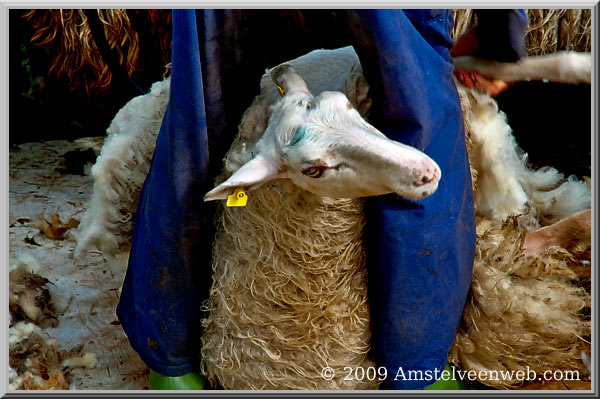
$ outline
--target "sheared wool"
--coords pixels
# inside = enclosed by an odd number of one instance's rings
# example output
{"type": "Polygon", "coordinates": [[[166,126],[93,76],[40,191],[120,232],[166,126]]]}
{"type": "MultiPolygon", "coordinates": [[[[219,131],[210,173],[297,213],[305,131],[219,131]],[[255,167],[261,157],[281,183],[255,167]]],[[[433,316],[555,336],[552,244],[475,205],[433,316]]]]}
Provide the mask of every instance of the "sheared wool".
{"type": "Polygon", "coordinates": [[[41,334],[41,329],[36,325],[30,322],[21,321],[16,323],[9,328],[9,346],[14,345],[22,341],[27,338],[33,333],[41,334]]]}
{"type": "Polygon", "coordinates": [[[42,269],[36,257],[28,253],[20,253],[10,259],[9,286],[10,290],[9,301],[9,390],[46,390],[69,389],[69,373],[66,367],[91,367],[95,362],[95,354],[82,354],[83,344],[68,351],[59,349],[57,340],[48,335],[45,328],[58,325],[58,314],[66,310],[72,298],[71,291],[55,285],[47,279],[36,273],[42,269]]]}
{"type": "Polygon", "coordinates": [[[63,354],[55,348],[55,341],[45,338],[41,329],[32,323],[26,322],[18,322],[9,328],[9,365],[10,369],[9,376],[9,390],[45,390],[68,389],[68,384],[63,373],[60,369],[59,363],[63,354]]]}
{"type": "Polygon", "coordinates": [[[28,252],[21,252],[9,260],[9,308],[11,316],[16,321],[23,320],[32,321],[42,326],[53,325],[57,323],[56,316],[67,309],[73,296],[72,292],[63,286],[58,286],[46,278],[40,275],[43,271],[36,257],[28,252]]]}
{"type": "Polygon", "coordinates": [[[96,367],[96,355],[89,353],[82,353],[83,345],[78,346],[68,351],[58,349],[57,341],[48,337],[38,326],[28,322],[17,322],[9,328],[9,390],[64,390],[69,389],[69,372],[71,368],[80,367],[96,367]]]}
{"type": "Polygon", "coordinates": [[[21,268],[17,268],[9,272],[9,311],[13,320],[18,321],[24,320],[33,322],[42,326],[52,325],[56,325],[55,308],[48,288],[51,284],[49,280],[39,275],[25,271],[21,268]]]}
{"type": "MultiPolygon", "coordinates": [[[[570,266],[576,263],[571,253],[557,246],[553,246],[534,256],[526,256],[522,248],[525,233],[518,229],[518,217],[510,217],[503,223],[493,222],[488,219],[477,218],[477,244],[473,275],[469,296],[462,315],[462,319],[449,355],[450,360],[463,369],[481,372],[489,376],[492,372],[507,373],[530,369],[539,375],[548,370],[567,370],[584,372],[586,368],[581,356],[582,338],[590,334],[590,321],[581,312],[590,302],[589,292],[573,283],[579,278],[570,266]]],[[[504,374],[505,378],[479,380],[484,384],[498,388],[507,388],[521,385],[527,377],[527,373],[520,380],[518,374],[504,374]]]]}
{"type": "Polygon", "coordinates": [[[92,353],[85,353],[80,356],[75,357],[66,359],[62,362],[62,367],[69,367],[73,368],[77,367],[90,368],[95,368],[97,364],[97,358],[96,354],[92,353]]]}

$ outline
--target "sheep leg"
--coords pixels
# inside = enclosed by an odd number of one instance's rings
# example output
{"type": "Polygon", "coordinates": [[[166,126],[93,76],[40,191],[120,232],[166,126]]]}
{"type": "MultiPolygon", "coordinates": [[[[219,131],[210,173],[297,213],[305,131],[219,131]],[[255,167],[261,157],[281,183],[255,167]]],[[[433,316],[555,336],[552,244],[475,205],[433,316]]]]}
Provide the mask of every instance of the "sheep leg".
{"type": "Polygon", "coordinates": [[[523,246],[526,255],[534,255],[539,253],[551,246],[556,245],[567,249],[577,257],[584,257],[591,245],[591,209],[575,212],[574,214],[558,222],[527,234],[523,246]]]}
{"type": "Polygon", "coordinates": [[[591,84],[591,53],[580,53],[568,51],[563,51],[541,56],[525,57],[514,63],[501,62],[469,56],[453,57],[455,70],[474,70],[486,77],[511,82],[533,80],[547,80],[555,82],[576,84],[581,83],[591,84]]]}

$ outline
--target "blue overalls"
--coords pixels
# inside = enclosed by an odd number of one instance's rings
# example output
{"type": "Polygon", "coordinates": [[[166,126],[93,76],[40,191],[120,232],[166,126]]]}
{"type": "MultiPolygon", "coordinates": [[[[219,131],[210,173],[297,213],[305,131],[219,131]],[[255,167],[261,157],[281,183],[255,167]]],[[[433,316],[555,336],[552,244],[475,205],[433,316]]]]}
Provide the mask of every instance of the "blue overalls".
{"type": "MultiPolygon", "coordinates": [[[[299,33],[314,16],[330,18],[345,42],[335,43],[338,47],[352,43],[360,58],[373,101],[369,121],[389,137],[422,150],[438,163],[443,173],[437,192],[421,201],[409,201],[394,194],[368,199],[367,254],[373,355],[378,365],[388,368],[387,389],[419,389],[435,381],[395,379],[400,368],[404,372],[443,369],[462,313],[471,279],[475,242],[473,195],[458,96],[452,79],[453,69],[450,55],[452,18],[451,10],[322,10],[300,13],[299,33]]],[[[275,31],[269,21],[277,10],[174,10],[170,101],[159,134],[152,164],[138,203],[131,253],[117,314],[133,348],[150,368],[166,376],[178,376],[199,369],[201,302],[207,298],[211,280],[211,247],[214,234],[214,204],[203,202],[203,195],[213,187],[213,180],[222,166],[222,159],[236,133],[241,116],[259,90],[259,82],[264,69],[308,51],[301,35],[275,31]],[[277,52],[287,42],[286,55],[277,52]]],[[[323,44],[313,37],[315,48],[323,44]]]]}

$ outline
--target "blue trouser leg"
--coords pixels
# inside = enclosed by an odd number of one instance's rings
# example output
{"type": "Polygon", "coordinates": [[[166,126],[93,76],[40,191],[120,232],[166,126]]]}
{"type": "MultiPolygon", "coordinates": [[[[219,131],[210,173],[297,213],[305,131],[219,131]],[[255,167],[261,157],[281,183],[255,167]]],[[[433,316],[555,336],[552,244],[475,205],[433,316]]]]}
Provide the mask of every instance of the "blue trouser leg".
{"type": "Polygon", "coordinates": [[[151,369],[168,376],[183,375],[197,368],[200,345],[200,304],[210,286],[210,248],[213,234],[210,208],[201,201],[205,188],[211,184],[208,174],[208,143],[203,85],[195,13],[191,12],[173,12],[173,21],[176,31],[173,36],[172,53],[171,97],[158,138],[150,170],[143,187],[138,204],[131,254],[117,313],[133,347],[151,369]]]}
{"type": "Polygon", "coordinates": [[[438,190],[431,196],[417,202],[390,195],[371,199],[368,204],[367,249],[372,336],[372,352],[379,365],[387,367],[389,377],[386,386],[393,389],[420,389],[435,380],[401,380],[402,370],[408,378],[408,371],[443,370],[460,318],[470,284],[474,251],[475,237],[472,187],[465,145],[463,122],[457,92],[452,79],[453,67],[449,56],[451,17],[450,10],[361,10],[348,13],[349,24],[354,31],[354,44],[373,92],[374,102],[370,121],[391,138],[421,149],[438,163],[442,171],[442,177],[438,190]]]}
{"type": "Polygon", "coordinates": [[[150,368],[165,376],[179,376],[198,369],[199,363],[202,310],[201,303],[207,298],[211,282],[211,250],[214,237],[214,203],[202,201],[204,196],[213,186],[213,179],[221,168],[224,154],[236,133],[239,120],[258,90],[260,78],[264,70],[263,44],[257,38],[255,11],[243,10],[174,10],[170,99],[158,137],[152,163],[139,198],[130,258],[117,313],[132,346],[150,368]]]}

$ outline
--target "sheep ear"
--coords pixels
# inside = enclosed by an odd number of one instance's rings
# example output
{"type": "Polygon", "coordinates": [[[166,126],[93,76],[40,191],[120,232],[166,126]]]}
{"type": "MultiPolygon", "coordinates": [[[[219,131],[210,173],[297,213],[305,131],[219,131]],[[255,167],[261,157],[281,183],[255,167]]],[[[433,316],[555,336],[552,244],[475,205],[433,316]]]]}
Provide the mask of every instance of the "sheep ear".
{"type": "Polygon", "coordinates": [[[204,197],[204,201],[208,201],[221,199],[225,199],[230,195],[238,188],[242,188],[247,191],[250,191],[257,188],[264,183],[276,178],[284,177],[284,174],[279,172],[277,165],[260,154],[245,164],[235,172],[225,181],[207,193],[204,197]]]}
{"type": "Polygon", "coordinates": [[[302,92],[311,97],[311,94],[305,82],[295,69],[288,64],[283,64],[272,69],[270,73],[271,78],[280,91],[280,95],[285,95],[296,92],[302,92]]]}
{"type": "Polygon", "coordinates": [[[364,76],[360,64],[357,62],[352,68],[344,83],[345,92],[350,102],[363,118],[367,118],[369,110],[373,101],[369,97],[369,85],[364,76]]]}

